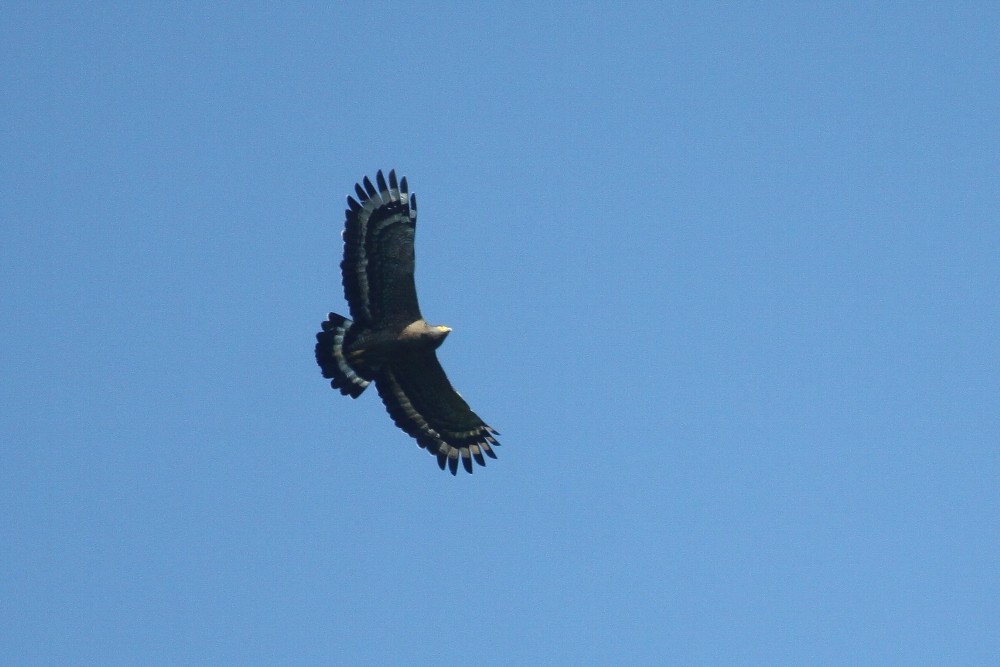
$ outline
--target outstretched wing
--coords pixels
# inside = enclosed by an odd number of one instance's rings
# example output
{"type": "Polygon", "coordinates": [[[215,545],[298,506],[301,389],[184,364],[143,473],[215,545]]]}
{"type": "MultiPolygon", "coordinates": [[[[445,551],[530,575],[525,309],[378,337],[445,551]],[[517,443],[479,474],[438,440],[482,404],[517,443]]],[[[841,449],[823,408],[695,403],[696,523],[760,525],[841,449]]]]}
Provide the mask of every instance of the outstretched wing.
{"type": "Polygon", "coordinates": [[[376,177],[377,187],[366,177],[354,187],[359,200],[349,196],[344,233],[344,258],[341,264],[345,294],[353,319],[367,328],[374,328],[421,319],[414,281],[414,240],[416,220],[416,198],[408,192],[406,178],[397,184],[395,172],[390,170],[388,184],[380,170],[376,177]]]}
{"type": "Polygon", "coordinates": [[[380,371],[376,378],[376,387],[390,415],[397,426],[416,439],[419,445],[437,456],[439,466],[444,469],[446,464],[455,475],[460,457],[465,470],[471,474],[473,458],[479,465],[485,465],[484,455],[496,459],[492,447],[500,444],[493,435],[500,435],[479,418],[451,385],[433,350],[417,352],[395,360],[380,371]]]}

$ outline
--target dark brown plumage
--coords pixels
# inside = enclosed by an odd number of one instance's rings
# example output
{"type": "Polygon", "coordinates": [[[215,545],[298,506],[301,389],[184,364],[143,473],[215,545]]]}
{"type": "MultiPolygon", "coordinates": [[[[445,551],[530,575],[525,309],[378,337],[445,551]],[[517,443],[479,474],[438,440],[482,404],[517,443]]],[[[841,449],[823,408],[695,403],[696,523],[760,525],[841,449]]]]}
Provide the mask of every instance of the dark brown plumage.
{"type": "Polygon", "coordinates": [[[340,393],[357,398],[372,381],[395,424],[418,441],[419,445],[437,457],[439,466],[456,474],[460,460],[468,473],[473,471],[472,461],[485,466],[484,455],[495,459],[496,431],[480,419],[453,388],[437,358],[435,351],[451,331],[448,327],[428,325],[419,311],[414,279],[414,240],[417,208],[415,195],[409,193],[405,177],[399,183],[391,170],[387,181],[379,170],[375,185],[366,177],[355,188],[357,199],[349,196],[344,233],[343,286],[353,320],[331,312],[317,335],[316,358],[323,374],[340,393]]]}

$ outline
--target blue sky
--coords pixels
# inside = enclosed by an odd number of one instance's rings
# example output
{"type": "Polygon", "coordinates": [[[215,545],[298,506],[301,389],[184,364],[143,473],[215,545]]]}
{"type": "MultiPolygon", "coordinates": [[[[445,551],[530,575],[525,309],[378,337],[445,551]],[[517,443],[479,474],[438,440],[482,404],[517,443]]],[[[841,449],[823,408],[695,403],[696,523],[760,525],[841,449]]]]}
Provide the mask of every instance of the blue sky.
{"type": "Polygon", "coordinates": [[[992,3],[601,3],[252,5],[10,3],[0,24],[0,448],[0,653],[13,664],[762,664],[998,664],[1000,618],[1000,344],[1000,13],[992,3]],[[498,462],[453,479],[392,424],[373,391],[353,402],[328,388],[313,360],[314,334],[328,310],[346,312],[338,268],[344,204],[355,181],[396,167],[420,196],[416,280],[425,316],[455,329],[439,354],[454,383],[478,413],[503,433],[498,462]]]}

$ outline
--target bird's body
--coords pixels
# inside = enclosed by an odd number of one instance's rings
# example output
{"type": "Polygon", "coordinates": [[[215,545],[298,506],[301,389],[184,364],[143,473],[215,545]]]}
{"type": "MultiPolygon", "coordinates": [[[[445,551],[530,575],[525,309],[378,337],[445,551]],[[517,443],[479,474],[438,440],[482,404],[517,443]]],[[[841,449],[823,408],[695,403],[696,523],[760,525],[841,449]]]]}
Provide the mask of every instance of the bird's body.
{"type": "Polygon", "coordinates": [[[496,431],[483,422],[452,387],[438,361],[435,351],[451,331],[448,327],[428,325],[420,313],[415,290],[413,244],[416,221],[416,198],[408,192],[406,178],[397,183],[394,171],[389,174],[388,184],[380,170],[376,177],[377,189],[367,177],[354,187],[359,200],[349,197],[344,234],[344,259],[341,264],[345,294],[353,320],[331,313],[317,336],[316,358],[322,372],[341,393],[356,398],[373,381],[393,421],[437,457],[441,469],[448,467],[455,475],[460,460],[470,474],[473,460],[485,466],[484,454],[495,459],[496,431]]]}
{"type": "Polygon", "coordinates": [[[344,356],[353,367],[367,366],[371,371],[392,362],[395,358],[425,350],[433,350],[440,346],[450,329],[446,327],[429,325],[423,320],[418,320],[401,327],[374,330],[362,328],[344,347],[344,356]]]}

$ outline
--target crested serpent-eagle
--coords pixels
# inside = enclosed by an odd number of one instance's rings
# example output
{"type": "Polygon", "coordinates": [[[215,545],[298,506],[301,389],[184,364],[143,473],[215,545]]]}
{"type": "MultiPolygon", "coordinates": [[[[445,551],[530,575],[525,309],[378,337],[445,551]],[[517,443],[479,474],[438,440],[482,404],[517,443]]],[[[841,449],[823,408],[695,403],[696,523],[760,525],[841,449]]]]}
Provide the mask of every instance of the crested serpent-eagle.
{"type": "Polygon", "coordinates": [[[397,182],[394,170],[389,172],[388,183],[380,170],[374,184],[366,177],[354,187],[358,199],[348,196],[344,234],[344,257],[341,263],[344,292],[353,320],[331,312],[316,337],[315,357],[324,375],[342,394],[357,398],[372,381],[394,423],[435,456],[442,470],[448,467],[454,476],[460,462],[468,473],[473,473],[472,460],[485,467],[484,455],[496,459],[493,448],[500,444],[494,436],[499,434],[476,415],[450,383],[434,352],[451,331],[448,327],[429,325],[420,313],[414,279],[414,241],[417,211],[416,195],[409,193],[406,177],[397,182]]]}

